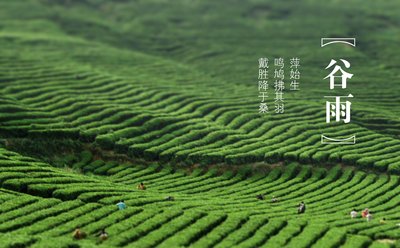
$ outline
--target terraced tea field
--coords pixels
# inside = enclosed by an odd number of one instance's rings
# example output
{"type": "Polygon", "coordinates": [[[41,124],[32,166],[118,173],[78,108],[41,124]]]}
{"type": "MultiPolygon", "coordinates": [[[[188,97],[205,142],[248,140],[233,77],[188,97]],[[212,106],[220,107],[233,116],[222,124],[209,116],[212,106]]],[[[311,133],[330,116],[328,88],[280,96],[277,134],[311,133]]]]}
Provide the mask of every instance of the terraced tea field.
{"type": "Polygon", "coordinates": [[[313,0],[189,1],[181,0],[170,2],[159,0],[138,1],[68,0],[0,0],[0,247],[302,247],[400,247],[399,181],[400,167],[400,75],[399,70],[400,4],[397,0],[377,1],[356,0],[323,2],[313,0]],[[258,61],[259,57],[284,58],[288,66],[290,58],[297,57],[301,60],[301,83],[299,91],[284,90],[286,112],[277,115],[273,110],[273,83],[268,101],[272,106],[269,114],[258,113],[258,61]],[[354,76],[348,83],[348,92],[353,95],[350,123],[325,123],[325,95],[330,94],[343,95],[341,90],[329,91],[325,68],[332,58],[344,58],[351,62],[354,76]],[[333,46],[320,48],[320,37],[352,36],[357,38],[357,47],[333,46]],[[356,144],[339,146],[320,144],[321,133],[336,137],[358,136],[356,144]],[[374,218],[369,222],[362,218],[350,219],[349,212],[353,209],[371,209],[374,218]],[[71,234],[77,225],[90,235],[85,240],[73,240],[71,234]],[[110,238],[101,244],[95,236],[104,227],[110,238]],[[297,206],[303,200],[307,206],[305,214],[297,214],[297,206]],[[115,204],[124,199],[128,207],[120,212],[115,204]],[[147,184],[147,191],[135,189],[139,182],[147,184]],[[265,194],[266,200],[255,199],[257,194],[265,194]],[[273,196],[279,197],[279,202],[270,202],[273,196]],[[175,197],[173,201],[165,200],[169,196],[175,197]],[[386,217],[385,225],[379,222],[386,217]]]}
{"type": "Polygon", "coordinates": [[[327,169],[291,164],[273,169],[267,173],[248,177],[245,170],[234,173],[227,172],[221,175],[214,169],[205,172],[198,168],[189,174],[182,171],[156,165],[146,167],[129,164],[106,163],[100,160],[79,163],[82,169],[94,171],[93,176],[87,176],[51,166],[3,149],[0,164],[2,185],[0,227],[2,243],[6,247],[56,247],[76,247],[71,244],[78,244],[83,247],[97,247],[94,235],[104,227],[111,237],[100,245],[106,247],[184,247],[291,247],[390,247],[378,241],[384,239],[394,240],[399,238],[399,205],[399,176],[376,175],[350,169],[342,169],[338,166],[327,169]],[[349,211],[355,207],[359,209],[369,207],[375,216],[371,223],[361,218],[349,219],[349,211]],[[76,226],[89,233],[89,239],[73,241],[70,236],[76,226]],[[307,209],[305,214],[297,215],[297,204],[304,199],[307,209]],[[119,210],[115,204],[123,198],[128,206],[125,210],[119,210]],[[149,187],[144,191],[136,190],[134,186],[143,181],[149,187]],[[264,194],[268,197],[264,200],[255,199],[256,194],[264,194]],[[388,220],[386,224],[380,224],[378,220],[384,217],[388,220]],[[271,196],[276,196],[280,201],[272,203],[271,196]],[[173,202],[165,199],[169,196],[174,196],[173,202]]]}

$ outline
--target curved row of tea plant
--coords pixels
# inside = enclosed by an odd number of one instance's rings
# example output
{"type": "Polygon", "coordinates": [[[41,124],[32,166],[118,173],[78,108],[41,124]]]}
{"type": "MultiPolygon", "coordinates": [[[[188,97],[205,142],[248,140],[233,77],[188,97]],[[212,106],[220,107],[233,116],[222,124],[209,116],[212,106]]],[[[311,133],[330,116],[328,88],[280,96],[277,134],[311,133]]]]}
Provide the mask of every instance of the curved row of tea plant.
{"type": "Polygon", "coordinates": [[[95,247],[97,240],[94,235],[104,227],[111,237],[99,247],[120,247],[129,245],[135,247],[175,247],[179,246],[204,247],[378,247],[393,247],[380,241],[384,239],[393,240],[399,239],[400,201],[397,196],[400,192],[399,176],[371,174],[337,166],[330,169],[290,164],[272,169],[265,175],[258,174],[250,177],[246,171],[220,173],[215,170],[205,171],[197,168],[189,174],[184,170],[165,167],[155,164],[149,167],[88,159],[88,152],[83,152],[80,162],[75,164],[75,168],[90,170],[87,174],[81,174],[69,169],[55,168],[49,165],[1,148],[0,171],[1,188],[0,193],[0,237],[5,240],[4,247],[13,247],[18,244],[27,247],[50,247],[55,241],[66,246],[74,244],[84,247],[95,247]],[[354,208],[361,210],[368,207],[375,217],[369,222],[362,218],[350,219],[348,212],[354,208]],[[88,239],[78,241],[72,241],[71,233],[77,225],[90,234],[88,239]],[[308,208],[304,215],[297,215],[297,204],[304,200],[308,208]],[[118,211],[115,205],[122,198],[128,206],[125,211],[118,211]],[[148,188],[144,191],[137,190],[136,185],[143,181],[148,188]],[[256,194],[265,194],[266,200],[256,200],[256,194]],[[379,220],[383,217],[387,219],[387,224],[380,224],[379,220]],[[271,202],[273,195],[280,200],[275,203],[271,202]],[[174,196],[174,201],[167,201],[166,196],[174,196]]]}
{"type": "Polygon", "coordinates": [[[400,172],[400,119],[398,74],[395,37],[392,23],[396,23],[398,2],[393,1],[360,7],[359,0],[348,1],[347,8],[338,12],[335,3],[321,4],[314,1],[303,1],[294,8],[291,2],[251,2],[232,4],[228,8],[222,3],[203,1],[190,7],[190,15],[177,15],[182,5],[189,7],[185,1],[180,0],[159,11],[147,12],[162,4],[157,0],[144,2],[120,1],[112,4],[105,1],[86,1],[82,2],[33,0],[1,1],[0,52],[0,135],[7,137],[49,137],[53,139],[69,138],[98,143],[104,148],[150,160],[175,161],[186,163],[213,163],[244,164],[256,161],[277,162],[287,160],[309,163],[342,163],[396,173],[400,172]],[[349,81],[348,88],[355,97],[351,112],[351,123],[325,123],[324,96],[330,93],[323,68],[330,58],[347,58],[354,65],[350,69],[355,76],[349,81]],[[291,57],[301,58],[301,91],[289,91],[289,78],[286,74],[285,103],[285,114],[273,114],[272,58],[277,56],[285,58],[287,74],[291,57]],[[337,29],[337,22],[326,18],[325,12],[331,12],[345,20],[351,16],[341,33],[357,33],[361,45],[352,50],[342,46],[334,46],[321,49],[317,44],[320,38],[314,35],[337,29]],[[271,113],[264,115],[258,113],[259,100],[257,89],[258,57],[271,58],[269,99],[271,113]],[[357,144],[350,146],[321,145],[320,138],[322,133],[332,137],[346,137],[356,134],[357,144]],[[351,11],[351,7],[362,10],[355,16],[351,11]],[[381,9],[382,16],[375,14],[375,9],[381,9]],[[304,20],[303,13],[314,13],[304,20]],[[278,32],[274,26],[280,26],[284,32],[278,32]],[[281,20],[272,13],[285,16],[281,20]],[[226,25],[232,20],[238,20],[232,25],[226,25]],[[25,15],[17,14],[26,11],[25,15]],[[370,30],[364,33],[359,30],[370,30]]]}

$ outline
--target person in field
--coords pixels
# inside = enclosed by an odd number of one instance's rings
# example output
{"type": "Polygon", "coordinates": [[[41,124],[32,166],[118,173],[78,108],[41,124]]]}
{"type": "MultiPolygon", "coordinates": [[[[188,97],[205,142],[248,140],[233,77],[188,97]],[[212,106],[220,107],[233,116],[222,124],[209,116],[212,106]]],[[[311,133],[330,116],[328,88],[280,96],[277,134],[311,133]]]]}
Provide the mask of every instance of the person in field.
{"type": "Polygon", "coordinates": [[[306,207],[304,202],[301,202],[298,206],[298,214],[300,214],[305,213],[306,207]]]}
{"type": "Polygon", "coordinates": [[[73,238],[77,240],[79,240],[85,238],[87,237],[85,236],[87,236],[85,232],[81,231],[80,227],[79,226],[77,227],[76,228],[73,233],[73,238]]]}
{"type": "Polygon", "coordinates": [[[362,211],[361,216],[362,214],[362,218],[366,218],[369,213],[369,210],[370,209],[366,208],[362,211]]]}
{"type": "Polygon", "coordinates": [[[373,215],[369,212],[366,216],[367,221],[370,222],[371,221],[373,216],[371,216],[373,215]]]}
{"type": "Polygon", "coordinates": [[[176,199],[172,196],[169,196],[164,199],[167,201],[173,201],[176,199]]]}
{"type": "Polygon", "coordinates": [[[259,194],[255,196],[257,197],[256,198],[259,200],[264,200],[265,198],[263,194],[259,194]]]}
{"type": "Polygon", "coordinates": [[[108,239],[108,233],[104,230],[106,229],[102,229],[98,234],[97,236],[99,237],[100,241],[104,241],[108,239]]]}
{"type": "Polygon", "coordinates": [[[146,187],[142,181],[140,184],[138,184],[137,188],[140,190],[146,190],[146,187]]]}
{"type": "Polygon", "coordinates": [[[357,209],[353,209],[350,213],[351,218],[356,218],[358,214],[359,213],[355,210],[357,209]]]}
{"type": "Polygon", "coordinates": [[[115,205],[117,205],[119,210],[123,210],[126,209],[126,203],[125,205],[124,200],[122,200],[115,205]]]}
{"type": "Polygon", "coordinates": [[[278,198],[274,196],[273,196],[271,200],[272,203],[278,202],[278,198]]]}

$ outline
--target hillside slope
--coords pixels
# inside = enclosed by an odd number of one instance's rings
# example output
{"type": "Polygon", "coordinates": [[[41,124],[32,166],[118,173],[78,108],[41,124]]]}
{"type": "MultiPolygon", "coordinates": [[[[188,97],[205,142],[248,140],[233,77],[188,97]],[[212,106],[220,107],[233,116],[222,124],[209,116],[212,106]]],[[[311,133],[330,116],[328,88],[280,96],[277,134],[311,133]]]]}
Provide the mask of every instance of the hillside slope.
{"type": "Polygon", "coordinates": [[[147,167],[129,164],[118,164],[111,162],[81,160],[79,168],[95,173],[91,175],[83,175],[70,170],[60,169],[1,148],[0,171],[1,186],[0,191],[0,236],[2,240],[0,247],[54,247],[55,242],[61,247],[188,247],[297,247],[382,247],[386,247],[382,240],[394,241],[400,237],[397,224],[399,220],[399,176],[376,175],[338,167],[326,169],[294,164],[273,169],[267,173],[248,177],[244,171],[235,174],[227,172],[219,176],[216,170],[204,172],[199,168],[188,175],[185,171],[155,165],[147,167]],[[361,218],[351,219],[348,212],[354,208],[361,210],[368,207],[375,218],[370,223],[361,218]],[[71,237],[72,231],[78,226],[90,235],[87,240],[73,241],[71,237]],[[102,228],[106,228],[110,238],[99,246],[95,236],[102,228]],[[297,215],[297,205],[303,200],[306,204],[306,214],[297,215]],[[116,205],[121,199],[126,201],[127,209],[119,211],[116,205]],[[148,186],[145,191],[137,190],[135,186],[143,181],[148,186]],[[256,194],[265,194],[266,200],[256,200],[256,194]],[[387,224],[380,224],[380,218],[386,218],[387,224]],[[272,197],[278,197],[278,202],[271,202],[272,197]],[[173,201],[165,200],[169,196],[175,197],[173,201]]]}
{"type": "Polygon", "coordinates": [[[216,163],[245,163],[257,161],[277,162],[284,160],[293,160],[307,163],[338,162],[385,171],[398,172],[400,167],[399,139],[400,121],[397,43],[399,16],[391,11],[399,4],[393,0],[378,4],[369,2],[375,9],[358,6],[358,1],[346,1],[347,9],[338,4],[320,4],[314,1],[286,1],[282,3],[256,1],[242,5],[232,4],[227,9],[223,3],[203,2],[166,4],[162,1],[118,1],[111,3],[104,1],[30,1],[1,1],[0,52],[0,125],[2,132],[11,137],[41,136],[81,138],[90,142],[95,141],[105,148],[152,160],[216,163]],[[285,91],[285,113],[260,115],[258,109],[257,74],[259,57],[301,58],[301,91],[285,91]],[[325,97],[329,92],[324,69],[331,58],[347,58],[353,65],[351,72],[356,76],[349,82],[349,92],[355,96],[352,106],[352,119],[350,123],[325,123],[325,97]],[[359,46],[353,49],[341,46],[320,49],[319,38],[334,35],[338,32],[357,36],[359,46]],[[319,144],[321,133],[335,137],[346,137],[356,133],[358,144],[350,146],[328,146],[319,144]],[[336,19],[331,19],[327,13],[334,13],[336,19]],[[356,5],[357,15],[350,14],[356,5]]]}

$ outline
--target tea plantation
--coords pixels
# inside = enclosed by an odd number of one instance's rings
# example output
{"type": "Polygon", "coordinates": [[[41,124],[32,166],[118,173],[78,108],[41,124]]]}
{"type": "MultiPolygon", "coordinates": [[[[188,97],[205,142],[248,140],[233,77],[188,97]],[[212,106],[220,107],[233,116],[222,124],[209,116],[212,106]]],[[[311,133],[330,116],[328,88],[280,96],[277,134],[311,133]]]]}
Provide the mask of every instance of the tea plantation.
{"type": "Polygon", "coordinates": [[[0,177],[2,181],[0,228],[3,247],[98,247],[95,236],[102,228],[106,228],[110,238],[99,245],[99,247],[232,247],[391,247],[379,240],[397,240],[400,236],[398,224],[400,199],[399,176],[380,175],[336,167],[325,169],[295,164],[275,168],[262,175],[247,176],[246,170],[235,173],[226,172],[220,176],[215,168],[207,171],[196,169],[189,173],[153,164],[147,167],[129,164],[106,163],[102,160],[88,161],[84,159],[75,164],[83,170],[94,171],[90,176],[58,168],[6,150],[2,150],[0,177]],[[373,211],[374,219],[369,222],[362,218],[350,219],[348,211],[354,208],[362,209],[368,207],[373,211]],[[77,225],[89,234],[89,239],[74,241],[70,235],[77,225]],[[307,209],[305,214],[297,215],[297,204],[306,199],[307,209]],[[125,210],[118,210],[116,205],[123,198],[128,206],[125,210]],[[143,180],[148,188],[142,192],[134,187],[143,180]],[[265,200],[258,200],[254,196],[261,193],[267,196],[265,200]],[[378,221],[382,218],[388,219],[384,225],[378,221]],[[278,202],[271,202],[272,196],[278,197],[278,202]],[[167,201],[168,196],[174,197],[174,201],[167,201]]]}
{"type": "Polygon", "coordinates": [[[399,46],[400,30],[400,1],[340,0],[327,2],[312,0],[187,1],[143,0],[0,0],[0,247],[166,247],[291,247],[296,248],[323,247],[400,247],[400,66],[399,46]],[[300,57],[300,91],[284,90],[285,113],[274,113],[272,82],[269,95],[270,113],[259,114],[258,61],[259,57],[284,58],[289,72],[289,58],[300,57]],[[325,121],[325,95],[353,94],[350,123],[325,121]],[[351,62],[350,72],[354,74],[346,90],[329,90],[326,67],[331,59],[343,58],[351,62]],[[336,45],[320,48],[320,37],[357,37],[357,47],[336,45]],[[355,145],[321,145],[321,133],[335,137],[357,136],[355,145]],[[373,219],[349,218],[354,207],[358,212],[369,207],[373,219]],[[84,240],[74,240],[71,233],[78,226],[89,235],[84,240]],[[104,228],[110,237],[102,243],[96,236],[104,228]],[[304,200],[306,205],[305,214],[297,214],[297,205],[304,200]],[[116,204],[123,199],[128,207],[119,211],[116,204]],[[139,190],[135,187],[143,181],[147,190],[139,190]],[[261,194],[265,196],[264,200],[256,199],[261,194]]]}

